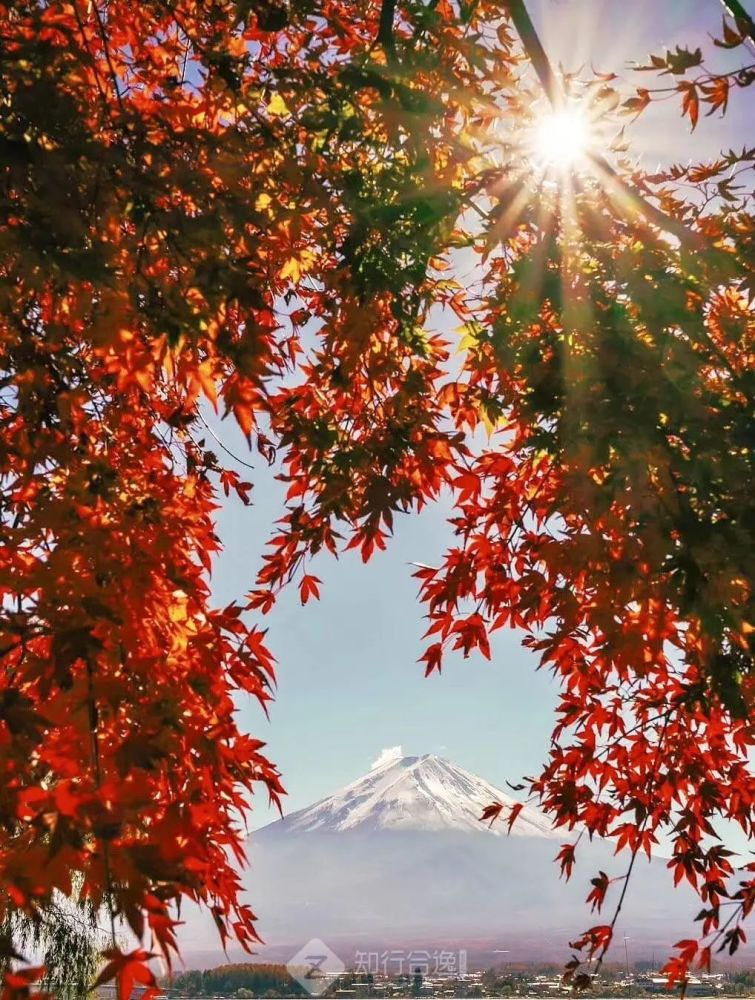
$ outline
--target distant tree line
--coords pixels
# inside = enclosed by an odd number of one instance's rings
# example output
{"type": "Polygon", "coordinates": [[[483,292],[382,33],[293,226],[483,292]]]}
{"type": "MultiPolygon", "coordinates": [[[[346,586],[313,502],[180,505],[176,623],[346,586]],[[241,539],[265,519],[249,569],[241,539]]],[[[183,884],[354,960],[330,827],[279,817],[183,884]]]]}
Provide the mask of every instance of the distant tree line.
{"type": "Polygon", "coordinates": [[[192,996],[229,996],[244,990],[255,996],[274,995],[296,996],[303,995],[304,991],[297,981],[292,978],[285,965],[265,963],[235,963],[207,970],[190,970],[176,975],[162,984],[172,994],[192,996]]]}

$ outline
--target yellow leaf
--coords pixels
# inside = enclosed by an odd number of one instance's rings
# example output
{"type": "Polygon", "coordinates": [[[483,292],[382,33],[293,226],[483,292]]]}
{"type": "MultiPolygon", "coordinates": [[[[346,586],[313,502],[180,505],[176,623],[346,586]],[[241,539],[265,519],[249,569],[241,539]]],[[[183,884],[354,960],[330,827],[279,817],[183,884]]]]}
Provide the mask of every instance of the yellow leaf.
{"type": "Polygon", "coordinates": [[[257,196],[255,203],[255,211],[263,211],[268,208],[272,200],[271,196],[266,193],[262,193],[257,196]]]}
{"type": "Polygon", "coordinates": [[[282,117],[290,114],[289,109],[282,97],[279,94],[275,94],[267,106],[268,115],[272,117],[282,117]]]}
{"type": "Polygon", "coordinates": [[[290,258],[282,267],[279,275],[282,281],[289,278],[295,283],[299,281],[301,277],[314,262],[316,259],[315,255],[310,251],[305,249],[301,251],[299,257],[290,258]]]}
{"type": "Polygon", "coordinates": [[[217,410],[217,393],[215,381],[214,367],[210,360],[205,360],[197,367],[197,376],[200,383],[205,394],[212,404],[215,410],[217,410]]]}
{"type": "Polygon", "coordinates": [[[461,335],[457,350],[461,353],[474,347],[478,346],[481,332],[481,328],[479,323],[473,321],[459,326],[455,331],[461,335]]]}
{"type": "Polygon", "coordinates": [[[299,260],[296,258],[290,258],[283,266],[280,272],[280,278],[284,280],[290,277],[294,282],[298,282],[301,274],[301,268],[299,260]]]}

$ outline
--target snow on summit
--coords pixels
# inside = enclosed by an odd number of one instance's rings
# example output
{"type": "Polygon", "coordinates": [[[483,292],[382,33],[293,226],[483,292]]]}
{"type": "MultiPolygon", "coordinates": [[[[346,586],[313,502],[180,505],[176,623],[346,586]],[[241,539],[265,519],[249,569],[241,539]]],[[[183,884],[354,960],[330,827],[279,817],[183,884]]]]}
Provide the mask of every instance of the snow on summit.
{"type": "MultiPolygon", "coordinates": [[[[506,835],[506,808],[497,822],[490,827],[479,820],[483,809],[495,801],[511,808],[517,800],[476,775],[434,754],[419,756],[397,756],[385,753],[367,774],[324,799],[271,824],[267,829],[300,833],[313,831],[330,832],[385,830],[445,830],[470,831],[506,835]]],[[[563,834],[553,830],[550,820],[535,808],[525,806],[512,827],[512,836],[563,838],[563,834]]]]}

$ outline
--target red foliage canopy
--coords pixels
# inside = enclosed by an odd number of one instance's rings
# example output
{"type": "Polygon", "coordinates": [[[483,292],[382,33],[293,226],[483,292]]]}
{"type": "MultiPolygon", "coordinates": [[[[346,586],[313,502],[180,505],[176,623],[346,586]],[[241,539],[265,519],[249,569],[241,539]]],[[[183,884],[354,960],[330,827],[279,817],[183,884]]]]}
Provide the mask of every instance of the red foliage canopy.
{"type": "MultiPolygon", "coordinates": [[[[240,819],[256,782],[276,801],[282,787],[259,742],[237,731],[233,692],[269,699],[274,667],[251,613],[269,609],[279,588],[299,574],[302,601],[318,596],[319,581],[305,566],[318,551],[357,546],[365,559],[387,544],[394,516],[450,493],[456,542],[437,567],[417,572],[430,621],[427,672],[438,669],[448,648],[489,656],[489,633],[514,626],[559,678],[562,692],[550,758],[531,788],[560,825],[615,837],[634,857],[665,830],[674,842],[674,879],[688,878],[704,898],[703,936],[735,949],[755,896],[755,879],[730,887],[731,864],[710,823],[723,816],[753,834],[753,524],[752,437],[755,229],[750,193],[733,182],[755,159],[755,150],[648,176],[624,160],[618,139],[608,161],[593,150],[579,175],[556,184],[533,165],[528,143],[542,83],[554,102],[575,102],[603,121],[640,113],[657,95],[649,86],[625,100],[614,77],[560,81],[549,67],[522,4],[249,0],[0,3],[0,241],[0,593],[0,910],[34,915],[58,893],[89,899],[169,958],[175,946],[175,905],[184,896],[210,906],[221,934],[248,946],[255,938],[253,913],[239,902],[240,819]],[[200,442],[200,396],[229,413],[264,456],[282,460],[288,506],[248,605],[212,608],[208,589],[217,489],[247,501],[250,487],[200,442]],[[432,330],[442,310],[464,323],[454,345],[432,330]],[[474,261],[476,278],[464,288],[456,278],[460,261],[474,261]],[[718,907],[736,890],[727,924],[718,907]]],[[[679,48],[648,67],[671,78],[693,127],[702,103],[714,112],[755,79],[751,65],[723,75],[706,71],[703,55],[679,48]]],[[[151,984],[146,947],[124,955],[113,945],[104,976],[151,984]]],[[[611,924],[593,927],[577,945],[601,959],[613,931],[611,924]]],[[[755,35],[741,16],[715,44],[736,49],[755,35]]],[[[670,974],[683,976],[699,945],[683,941],[670,974]]],[[[7,974],[5,997],[27,995],[29,974],[7,974]]],[[[600,909],[610,881],[597,877],[589,901],[600,909]]],[[[568,876],[575,854],[566,846],[559,857],[568,876]]]]}

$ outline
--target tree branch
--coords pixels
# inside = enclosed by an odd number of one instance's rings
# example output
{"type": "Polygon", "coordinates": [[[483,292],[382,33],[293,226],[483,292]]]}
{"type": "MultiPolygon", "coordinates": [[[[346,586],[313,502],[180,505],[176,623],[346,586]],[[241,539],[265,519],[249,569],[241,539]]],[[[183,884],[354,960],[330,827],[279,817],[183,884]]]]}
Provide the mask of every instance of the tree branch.
{"type": "Polygon", "coordinates": [[[536,72],[550,102],[554,108],[559,108],[564,102],[564,94],[559,81],[551,65],[533,22],[522,0],[510,0],[506,3],[512,23],[519,36],[526,53],[536,72]]]}
{"type": "MultiPolygon", "coordinates": [[[[600,153],[589,152],[589,159],[620,200],[636,214],[640,215],[664,232],[674,236],[685,248],[696,251],[713,249],[703,235],[691,230],[650,203],[630,186],[600,153]]],[[[554,71],[523,0],[507,0],[506,5],[515,29],[552,106],[556,109],[563,107],[565,96],[560,81],[554,71]]]]}
{"type": "Polygon", "coordinates": [[[378,31],[376,40],[383,48],[386,54],[389,64],[395,64],[397,60],[393,28],[396,4],[396,0],[383,0],[381,8],[378,31]]]}
{"type": "Polygon", "coordinates": [[[751,47],[755,47],[755,22],[739,0],[721,0],[723,7],[734,19],[738,28],[750,41],[751,47]]]}

